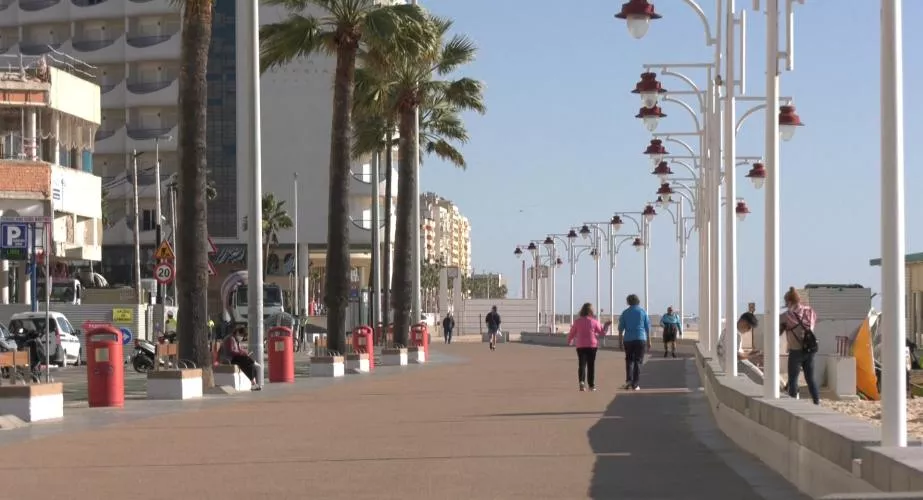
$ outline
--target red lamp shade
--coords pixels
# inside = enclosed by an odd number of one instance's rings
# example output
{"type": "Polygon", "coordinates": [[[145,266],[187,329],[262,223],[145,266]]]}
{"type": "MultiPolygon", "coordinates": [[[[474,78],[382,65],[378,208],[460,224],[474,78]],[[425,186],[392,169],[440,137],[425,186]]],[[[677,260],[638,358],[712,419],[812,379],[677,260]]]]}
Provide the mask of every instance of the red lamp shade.
{"type": "Polygon", "coordinates": [[[578,236],[577,232],[575,230],[572,229],[568,231],[567,237],[568,239],[572,241],[576,239],[578,236]]]}
{"type": "Polygon", "coordinates": [[[745,220],[747,216],[750,212],[749,208],[745,201],[739,200],[736,205],[735,212],[739,220],[741,221],[745,220]]]}
{"type": "Polygon", "coordinates": [[[633,242],[632,241],[632,245],[636,250],[640,251],[644,246],[644,244],[641,238],[635,238],[633,242]]]}
{"type": "Polygon", "coordinates": [[[746,177],[750,179],[756,189],[760,189],[763,185],[767,176],[766,169],[762,163],[754,163],[751,169],[746,176],[746,177]]]}
{"type": "Polygon", "coordinates": [[[515,250],[514,249],[514,254],[517,258],[521,258],[523,252],[521,248],[517,246],[515,250]]]}
{"type": "Polygon", "coordinates": [[[667,92],[656,78],[656,73],[650,72],[645,72],[640,75],[640,81],[636,83],[635,89],[631,93],[639,94],[641,98],[643,107],[648,108],[656,106],[661,96],[667,92]]]}
{"type": "Polygon", "coordinates": [[[652,204],[647,204],[642,212],[642,216],[649,222],[658,214],[652,204]]]}
{"type": "Polygon", "coordinates": [[[674,192],[670,185],[667,183],[662,183],[660,187],[658,188],[657,192],[658,196],[662,197],[664,201],[669,202],[674,192]]]}
{"type": "Polygon", "coordinates": [[[779,125],[781,138],[785,141],[788,141],[792,139],[798,127],[804,126],[804,125],[796,111],[795,105],[785,105],[780,106],[779,117],[779,125]]]}
{"type": "Polygon", "coordinates": [[[654,132],[657,128],[660,119],[666,117],[667,115],[663,113],[661,108],[656,105],[649,107],[642,107],[639,112],[635,117],[641,119],[646,129],[651,132],[654,132]]]}
{"type": "Polygon", "coordinates": [[[618,232],[621,228],[623,224],[623,222],[620,216],[619,215],[615,215],[611,218],[610,222],[610,226],[611,225],[614,232],[618,232]]]}
{"type": "Polygon", "coordinates": [[[667,177],[673,174],[673,172],[669,165],[666,161],[660,161],[651,174],[658,176],[661,181],[666,181],[667,177]]]}
{"type": "Polygon", "coordinates": [[[663,159],[669,153],[664,146],[662,140],[658,139],[652,139],[643,154],[648,155],[654,162],[659,164],[663,159]]]}
{"type": "Polygon", "coordinates": [[[650,20],[659,19],[663,16],[656,13],[653,4],[646,0],[631,0],[622,5],[620,12],[614,18],[626,20],[628,29],[631,36],[637,39],[643,38],[649,28],[650,20]]]}

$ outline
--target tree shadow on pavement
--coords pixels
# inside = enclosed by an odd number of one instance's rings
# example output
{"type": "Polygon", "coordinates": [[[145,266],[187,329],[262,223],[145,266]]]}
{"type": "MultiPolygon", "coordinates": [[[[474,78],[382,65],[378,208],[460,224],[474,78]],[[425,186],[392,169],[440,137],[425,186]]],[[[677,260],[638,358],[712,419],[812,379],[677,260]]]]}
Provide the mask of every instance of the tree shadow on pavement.
{"type": "Polygon", "coordinates": [[[741,499],[795,499],[804,497],[781,477],[738,448],[717,429],[702,391],[692,361],[654,359],[643,367],[640,391],[618,392],[605,411],[605,415],[588,432],[589,443],[597,457],[588,494],[592,499],[741,499]]]}

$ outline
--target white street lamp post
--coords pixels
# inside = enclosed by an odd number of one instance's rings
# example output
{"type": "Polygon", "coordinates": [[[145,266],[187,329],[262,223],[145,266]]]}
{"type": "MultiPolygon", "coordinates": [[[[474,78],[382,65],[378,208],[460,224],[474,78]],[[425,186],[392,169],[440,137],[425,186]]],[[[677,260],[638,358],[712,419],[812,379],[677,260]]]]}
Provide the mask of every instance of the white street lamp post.
{"type": "MultiPolygon", "coordinates": [[[[735,215],[736,204],[732,201],[737,199],[735,175],[736,147],[735,121],[736,117],[735,6],[735,0],[726,0],[725,27],[726,42],[724,47],[726,52],[725,64],[723,126],[724,141],[723,164],[726,203],[725,226],[725,265],[726,269],[725,284],[725,336],[727,344],[725,347],[724,366],[725,371],[730,377],[738,376],[737,347],[736,311],[737,303],[737,240],[736,236],[737,222],[735,215]]],[[[742,47],[743,52],[747,49],[742,47]]]]}

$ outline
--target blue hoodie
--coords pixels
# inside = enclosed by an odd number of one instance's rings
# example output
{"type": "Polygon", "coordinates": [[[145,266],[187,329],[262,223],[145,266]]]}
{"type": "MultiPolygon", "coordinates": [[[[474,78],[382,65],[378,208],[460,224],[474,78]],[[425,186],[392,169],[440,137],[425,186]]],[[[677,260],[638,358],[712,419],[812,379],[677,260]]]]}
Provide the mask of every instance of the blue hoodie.
{"type": "Polygon", "coordinates": [[[618,327],[619,332],[624,334],[623,342],[636,341],[647,341],[651,329],[650,318],[644,309],[638,305],[627,307],[620,315],[618,327]]]}

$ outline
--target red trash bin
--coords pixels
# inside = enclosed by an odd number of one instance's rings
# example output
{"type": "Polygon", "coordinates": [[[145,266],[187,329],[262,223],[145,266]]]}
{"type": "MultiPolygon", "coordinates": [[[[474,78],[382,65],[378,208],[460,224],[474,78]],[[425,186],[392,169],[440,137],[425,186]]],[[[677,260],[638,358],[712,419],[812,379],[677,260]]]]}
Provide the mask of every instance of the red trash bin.
{"type": "Polygon", "coordinates": [[[410,341],[411,347],[422,347],[427,361],[429,359],[429,337],[428,326],[424,321],[411,326],[411,336],[410,341]]]}
{"type": "Polygon", "coordinates": [[[293,332],[289,327],[277,326],[269,329],[268,333],[269,343],[269,381],[272,383],[290,383],[294,382],[294,355],[293,332]]]}
{"type": "Polygon", "coordinates": [[[371,327],[364,325],[356,328],[352,334],[352,343],[353,351],[357,353],[365,353],[369,354],[369,370],[374,370],[375,364],[374,355],[375,357],[374,344],[374,333],[371,327]]]}
{"type": "Polygon", "coordinates": [[[85,340],[88,384],[88,401],[90,407],[124,407],[124,368],[122,331],[111,325],[96,325],[87,331],[85,340]]]}

